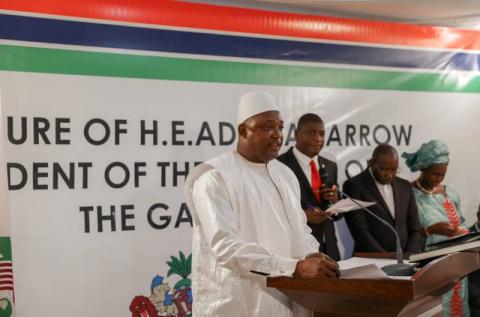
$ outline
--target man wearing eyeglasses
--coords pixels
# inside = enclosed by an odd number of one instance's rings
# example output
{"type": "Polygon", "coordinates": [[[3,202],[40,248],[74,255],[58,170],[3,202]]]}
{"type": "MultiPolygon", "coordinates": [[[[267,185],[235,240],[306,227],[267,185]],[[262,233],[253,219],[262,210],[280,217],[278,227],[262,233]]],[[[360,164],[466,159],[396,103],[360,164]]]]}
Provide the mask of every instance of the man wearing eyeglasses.
{"type": "MultiPolygon", "coordinates": [[[[423,241],[416,202],[410,183],[406,180],[396,176],[399,171],[398,166],[399,162],[396,150],[388,144],[380,144],[375,148],[366,170],[344,183],[343,190],[346,194],[354,198],[365,201],[374,201],[378,203],[370,207],[371,211],[391,224],[396,230],[400,238],[403,252],[415,253],[420,251],[423,241]]],[[[361,210],[357,210],[346,214],[347,224],[355,241],[354,252],[396,252],[395,238],[390,229],[372,216],[361,210]]]]}

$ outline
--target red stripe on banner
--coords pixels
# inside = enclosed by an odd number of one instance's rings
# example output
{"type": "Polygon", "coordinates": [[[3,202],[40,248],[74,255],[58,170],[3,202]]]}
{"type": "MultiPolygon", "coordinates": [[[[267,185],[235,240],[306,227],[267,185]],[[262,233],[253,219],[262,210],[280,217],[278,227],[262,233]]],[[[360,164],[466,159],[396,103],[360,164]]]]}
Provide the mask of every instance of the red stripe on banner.
{"type": "Polygon", "coordinates": [[[0,274],[3,273],[13,273],[12,269],[0,269],[0,274]]]}
{"type": "Polygon", "coordinates": [[[8,263],[0,263],[0,267],[11,267],[12,265],[12,263],[10,262],[8,263]]]}
{"type": "Polygon", "coordinates": [[[13,275],[11,274],[0,274],[0,280],[5,279],[13,279],[13,275]]]}
{"type": "Polygon", "coordinates": [[[13,285],[13,280],[9,280],[11,281],[0,281],[0,286],[11,285],[13,285]]]}
{"type": "Polygon", "coordinates": [[[0,286],[0,291],[4,290],[13,291],[13,286],[0,286]]]}
{"type": "Polygon", "coordinates": [[[189,3],[171,0],[86,0],[82,1],[64,0],[53,1],[49,0],[0,0],[0,9],[27,12],[118,21],[225,31],[306,38],[410,46],[440,48],[471,49],[480,50],[480,32],[475,30],[465,30],[441,27],[434,27],[385,22],[350,19],[279,12],[196,3],[189,3]]]}

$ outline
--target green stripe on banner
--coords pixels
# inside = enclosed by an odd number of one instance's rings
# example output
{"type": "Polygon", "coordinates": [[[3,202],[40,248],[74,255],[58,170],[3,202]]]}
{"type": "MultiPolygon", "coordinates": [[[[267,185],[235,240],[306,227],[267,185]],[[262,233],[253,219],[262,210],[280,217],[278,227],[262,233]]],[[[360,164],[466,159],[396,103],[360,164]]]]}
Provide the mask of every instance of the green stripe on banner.
{"type": "Polygon", "coordinates": [[[10,237],[0,237],[0,261],[10,261],[12,260],[12,256],[11,243],[10,237]]]}
{"type": "Polygon", "coordinates": [[[119,77],[209,82],[292,86],[388,90],[480,93],[480,76],[467,73],[446,73],[440,74],[352,69],[345,69],[307,66],[251,63],[246,62],[218,61],[111,53],[78,51],[5,45],[0,45],[0,70],[29,72],[119,77]]]}

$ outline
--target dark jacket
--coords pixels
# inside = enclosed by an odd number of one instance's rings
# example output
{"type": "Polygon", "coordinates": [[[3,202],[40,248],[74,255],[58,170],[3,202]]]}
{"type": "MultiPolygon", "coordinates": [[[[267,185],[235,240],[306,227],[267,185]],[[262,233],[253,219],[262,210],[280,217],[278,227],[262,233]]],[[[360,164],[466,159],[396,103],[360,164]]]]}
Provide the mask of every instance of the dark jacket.
{"type": "MultiPolygon", "coordinates": [[[[318,207],[323,210],[327,209],[328,202],[324,201],[317,201],[314,195],[309,182],[297,160],[293,152],[293,148],[290,148],[287,152],[279,156],[277,159],[287,165],[294,173],[299,181],[301,194],[301,205],[304,210],[311,206],[318,207]]],[[[324,251],[333,259],[337,261],[340,260],[340,255],[337,244],[337,240],[335,234],[335,228],[332,220],[327,219],[322,224],[308,224],[312,230],[312,234],[321,245],[319,251],[324,251]]],[[[324,166],[328,173],[328,182],[335,184],[337,184],[337,164],[334,162],[320,156],[318,158],[319,166],[324,166]]],[[[338,216],[335,220],[339,220],[338,216]]]]}
{"type": "MultiPolygon", "coordinates": [[[[470,312],[472,317],[480,317],[480,269],[469,274],[468,279],[468,289],[470,312]]],[[[476,222],[469,228],[470,232],[479,232],[478,227],[476,222]]]]}
{"type": "MultiPolygon", "coordinates": [[[[422,246],[423,240],[415,196],[414,196],[411,185],[408,181],[398,177],[395,177],[392,184],[395,206],[395,221],[393,218],[368,169],[358,175],[348,180],[344,183],[343,190],[346,194],[354,198],[364,201],[374,201],[378,203],[368,208],[374,213],[392,225],[396,230],[400,238],[403,251],[413,253],[419,252],[422,246]]],[[[348,226],[354,239],[355,243],[354,252],[395,252],[396,248],[395,237],[391,230],[372,216],[361,210],[347,213],[345,217],[348,226]]]]}

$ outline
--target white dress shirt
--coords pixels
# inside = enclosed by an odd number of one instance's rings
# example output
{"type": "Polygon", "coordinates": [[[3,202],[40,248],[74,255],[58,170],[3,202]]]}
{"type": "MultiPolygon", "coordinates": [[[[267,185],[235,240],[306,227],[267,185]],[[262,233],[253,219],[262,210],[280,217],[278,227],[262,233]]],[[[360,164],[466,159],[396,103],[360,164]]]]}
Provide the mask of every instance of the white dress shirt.
{"type": "Polygon", "coordinates": [[[387,184],[382,184],[377,181],[370,167],[369,170],[371,176],[374,180],[377,187],[389,210],[391,214],[393,219],[395,219],[395,205],[393,189],[391,183],[387,184]]]}
{"type": "Polygon", "coordinates": [[[301,152],[295,147],[293,147],[293,153],[306,177],[307,178],[310,185],[311,185],[311,181],[312,179],[310,162],[313,160],[317,168],[317,170],[319,170],[318,161],[318,155],[317,155],[312,158],[309,157],[301,152]]]}

